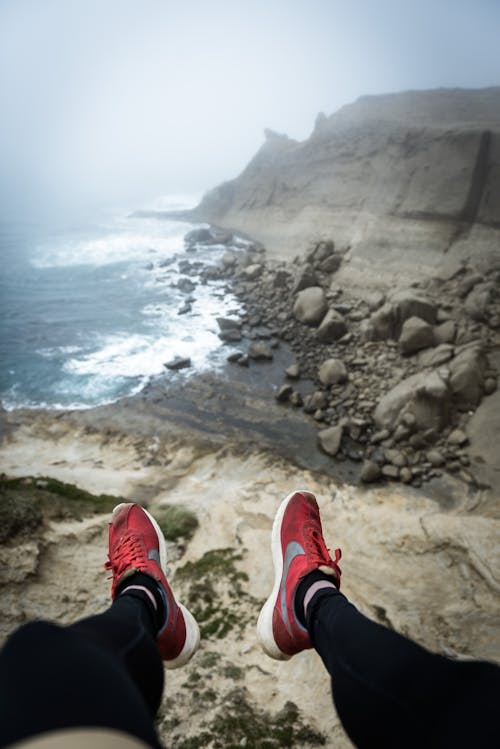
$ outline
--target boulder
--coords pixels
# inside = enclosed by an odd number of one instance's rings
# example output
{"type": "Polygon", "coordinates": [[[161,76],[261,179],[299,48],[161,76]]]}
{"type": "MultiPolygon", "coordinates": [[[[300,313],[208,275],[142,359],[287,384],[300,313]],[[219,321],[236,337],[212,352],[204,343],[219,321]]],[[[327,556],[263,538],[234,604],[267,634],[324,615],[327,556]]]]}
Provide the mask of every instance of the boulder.
{"type": "Polygon", "coordinates": [[[328,343],[338,340],[347,332],[347,326],[343,317],[340,313],[333,309],[330,309],[326,314],[316,332],[317,337],[321,342],[328,343]]]}
{"type": "Polygon", "coordinates": [[[390,303],[386,303],[373,313],[369,320],[363,322],[361,330],[364,339],[370,341],[376,341],[385,340],[394,337],[394,308],[390,303]]]}
{"type": "Polygon", "coordinates": [[[166,362],[164,366],[169,369],[175,371],[192,366],[191,365],[191,359],[188,357],[183,357],[177,356],[168,362],[166,362]]]}
{"type": "Polygon", "coordinates": [[[410,355],[422,349],[431,347],[435,344],[435,340],[433,327],[419,317],[409,317],[403,324],[400,336],[398,342],[400,352],[404,355],[410,355]]]}
{"type": "Polygon", "coordinates": [[[300,377],[300,368],[298,364],[293,364],[286,368],[285,373],[288,378],[293,379],[299,379],[300,377]]]}
{"type": "Polygon", "coordinates": [[[230,328],[221,331],[218,336],[221,340],[225,342],[239,342],[242,338],[241,331],[237,328],[230,328]]]}
{"type": "Polygon", "coordinates": [[[333,240],[323,240],[314,244],[314,246],[306,253],[306,257],[309,262],[320,263],[333,254],[335,250],[335,245],[333,240]]]}
{"type": "Polygon", "coordinates": [[[341,256],[337,254],[333,254],[323,260],[319,264],[319,270],[324,273],[332,273],[336,272],[339,268],[341,264],[342,260],[341,256]]]}
{"type": "Polygon", "coordinates": [[[454,429],[449,435],[447,441],[449,444],[457,446],[462,446],[468,442],[468,438],[464,431],[460,429],[454,429]]]}
{"type": "Polygon", "coordinates": [[[347,370],[343,361],[336,358],[332,358],[323,362],[319,369],[319,379],[322,384],[326,386],[347,382],[348,376],[347,370]]]}
{"type": "Polygon", "coordinates": [[[473,320],[480,321],[486,320],[488,316],[488,306],[492,300],[493,296],[494,284],[491,282],[486,282],[484,283],[479,283],[472,288],[465,301],[465,309],[467,313],[473,320]]]}
{"type": "Polygon", "coordinates": [[[264,361],[273,359],[273,354],[271,349],[269,345],[264,343],[252,342],[249,347],[248,352],[248,357],[253,360],[258,361],[264,361]]]}
{"type": "Polygon", "coordinates": [[[274,273],[273,278],[273,284],[274,288],[285,288],[287,287],[291,277],[290,273],[287,270],[279,269],[274,273]]]}
{"type": "Polygon", "coordinates": [[[322,430],[318,434],[318,441],[323,451],[332,456],[335,456],[339,451],[343,434],[344,426],[341,424],[322,430]]]}
{"type": "Polygon", "coordinates": [[[453,343],[455,339],[457,330],[457,326],[455,322],[451,319],[446,321],[439,325],[435,326],[434,330],[435,338],[437,343],[453,343]]]}
{"type": "Polygon", "coordinates": [[[328,397],[326,391],[316,391],[306,397],[304,403],[304,409],[305,413],[313,413],[319,409],[324,409],[328,404],[328,397]]]}
{"type": "Polygon", "coordinates": [[[204,243],[212,241],[213,237],[211,231],[207,228],[197,228],[199,229],[194,229],[187,233],[184,237],[184,242],[188,245],[192,245],[198,243],[204,243]]]}
{"type": "Polygon", "coordinates": [[[381,474],[381,470],[378,464],[373,461],[369,460],[365,460],[363,463],[360,474],[360,478],[363,483],[370,483],[376,481],[380,478],[381,474]]]}
{"type": "Polygon", "coordinates": [[[403,290],[393,294],[384,305],[373,313],[369,320],[364,323],[362,330],[365,340],[375,341],[379,340],[398,339],[401,333],[404,322],[410,318],[416,317],[432,325],[437,321],[437,308],[432,302],[422,295],[417,293],[413,290],[403,290]]]}
{"type": "Polygon", "coordinates": [[[221,317],[217,317],[216,320],[219,327],[221,331],[234,330],[240,330],[242,325],[241,319],[233,318],[221,317]]]}
{"type": "Polygon", "coordinates": [[[325,294],[321,287],[313,287],[302,290],[298,294],[293,309],[294,315],[298,321],[312,326],[316,326],[321,322],[327,311],[327,306],[325,294]]]}
{"type": "Polygon", "coordinates": [[[313,266],[308,264],[299,269],[292,288],[292,293],[297,293],[302,290],[313,287],[318,286],[318,279],[314,270],[313,266]]]}
{"type": "Polygon", "coordinates": [[[292,386],[288,384],[283,384],[279,389],[275,396],[275,397],[278,402],[285,402],[289,400],[293,392],[292,386]]]}
{"type": "Polygon", "coordinates": [[[395,310],[395,315],[396,333],[398,336],[403,322],[412,317],[417,317],[432,325],[436,324],[437,314],[437,308],[435,304],[422,294],[410,289],[396,292],[390,296],[389,300],[395,310]]]}
{"type": "Polygon", "coordinates": [[[447,384],[437,371],[416,373],[402,381],[382,397],[374,412],[374,421],[379,429],[394,429],[399,423],[403,423],[403,417],[407,414],[414,416],[416,428],[422,431],[434,430],[439,431],[449,422],[450,412],[451,393],[447,384]]]}
{"type": "Polygon", "coordinates": [[[482,349],[478,344],[464,347],[454,358],[449,364],[450,376],[450,385],[454,400],[461,410],[466,410],[476,407],[480,401],[483,393],[484,381],[484,374],[487,365],[487,361],[482,349]]]}
{"type": "Polygon", "coordinates": [[[181,292],[190,294],[196,288],[196,284],[188,278],[182,277],[177,283],[177,287],[181,292]]]}
{"type": "Polygon", "coordinates": [[[250,280],[250,281],[258,279],[262,274],[263,270],[263,266],[260,264],[252,264],[242,269],[242,270],[238,275],[243,277],[246,280],[250,280]]]}
{"type": "Polygon", "coordinates": [[[438,367],[447,362],[453,357],[454,351],[453,345],[445,344],[441,344],[434,349],[431,349],[421,352],[418,357],[418,364],[424,367],[438,367]]]}

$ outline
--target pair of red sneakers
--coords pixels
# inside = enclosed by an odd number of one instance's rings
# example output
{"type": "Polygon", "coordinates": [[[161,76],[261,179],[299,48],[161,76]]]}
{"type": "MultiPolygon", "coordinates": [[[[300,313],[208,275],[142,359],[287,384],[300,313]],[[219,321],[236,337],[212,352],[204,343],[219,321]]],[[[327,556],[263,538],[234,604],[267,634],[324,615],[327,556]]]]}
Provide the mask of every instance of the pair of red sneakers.
{"type": "MultiPolygon", "coordinates": [[[[330,574],[335,585],[339,586],[341,573],[337,563],[340,558],[340,550],[336,550],[335,561],[331,558],[323,538],[319,509],[315,498],[310,492],[298,491],[291,494],[281,503],[275,518],[272,531],[272,553],[275,577],[273,589],[260,613],[257,626],[258,638],[265,652],[273,658],[286,659],[303,649],[312,647],[307,631],[297,617],[294,606],[295,592],[300,581],[311,571],[319,569],[330,574]]],[[[136,503],[119,504],[113,512],[109,530],[109,560],[105,565],[113,573],[112,596],[114,600],[119,585],[124,590],[123,584],[128,576],[135,572],[142,572],[155,579],[164,595],[166,619],[157,637],[158,647],[167,668],[176,668],[185,664],[197,649],[200,637],[197,623],[189,611],[175,599],[166,577],[166,545],[162,532],[153,517],[136,503]]]]}

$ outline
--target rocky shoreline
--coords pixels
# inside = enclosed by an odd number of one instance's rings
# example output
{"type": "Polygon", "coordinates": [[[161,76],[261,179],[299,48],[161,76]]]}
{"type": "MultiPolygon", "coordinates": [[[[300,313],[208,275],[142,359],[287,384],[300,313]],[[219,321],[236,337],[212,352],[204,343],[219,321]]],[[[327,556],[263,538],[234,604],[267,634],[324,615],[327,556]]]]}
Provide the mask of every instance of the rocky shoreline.
{"type": "MultiPolygon", "coordinates": [[[[476,490],[485,487],[481,461],[471,457],[468,427],[480,404],[496,398],[500,355],[500,261],[486,277],[474,272],[465,263],[445,278],[437,277],[414,283],[411,287],[386,291],[369,291],[362,299],[336,283],[336,274],[345,260],[345,253],[336,251],[334,240],[318,242],[290,263],[268,259],[262,246],[249,243],[225,253],[221,263],[201,269],[186,262],[182,271],[188,276],[194,267],[202,282],[222,278],[244,306],[245,313],[218,319],[220,338],[235,349],[228,353],[228,361],[237,368],[272,361],[279,346],[287,345],[296,358],[283,372],[282,383],[274,396],[286,412],[302,410],[308,419],[317,425],[318,444],[337,464],[348,460],[360,464],[360,481],[397,480],[416,487],[449,473],[476,490]],[[301,382],[314,382],[313,392],[302,393],[301,382]]],[[[186,250],[195,253],[200,243],[232,244],[232,234],[213,228],[195,230],[186,236],[186,250]]]]}

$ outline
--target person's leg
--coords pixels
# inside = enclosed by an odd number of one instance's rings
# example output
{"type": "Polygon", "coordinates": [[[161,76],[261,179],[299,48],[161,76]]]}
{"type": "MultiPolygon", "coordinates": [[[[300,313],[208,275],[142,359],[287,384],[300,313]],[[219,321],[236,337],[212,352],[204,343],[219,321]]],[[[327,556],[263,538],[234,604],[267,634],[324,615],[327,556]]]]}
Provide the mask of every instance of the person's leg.
{"type": "Polygon", "coordinates": [[[402,636],[375,623],[360,614],[338,590],[340,584],[339,549],[332,560],[324,541],[318,506],[313,495],[307,492],[294,492],[283,501],[276,515],[272,533],[272,548],[275,577],[273,590],[259,616],[258,637],[266,653],[274,658],[286,659],[307,648],[316,647],[331,675],[334,700],[344,727],[358,747],[411,747],[419,745],[442,747],[465,745],[462,738],[466,735],[471,746],[490,746],[493,730],[493,701],[500,687],[500,669],[492,664],[474,663],[457,663],[430,653],[402,636]]]}
{"type": "MultiPolygon", "coordinates": [[[[305,621],[312,643],[320,655],[331,677],[333,698],[344,728],[357,747],[415,747],[419,746],[452,747],[466,746],[491,747],[499,737],[497,706],[500,695],[500,668],[488,663],[454,661],[429,652],[403,636],[376,623],[361,614],[337,589],[325,587],[313,594],[307,604],[305,621]]],[[[299,586],[296,596],[307,600],[308,577],[299,586]]]]}
{"type": "Polygon", "coordinates": [[[44,622],[33,623],[21,628],[10,637],[0,655],[0,746],[46,731],[72,727],[106,727],[136,735],[153,746],[159,746],[152,720],[160,702],[163,685],[162,658],[167,668],[175,668],[187,662],[198,647],[199,631],[194,618],[174,597],[165,575],[166,561],[165,541],[157,524],[147,512],[135,504],[123,504],[114,509],[109,532],[109,560],[106,567],[113,572],[112,596],[114,603],[106,612],[80,621],[66,628],[44,622]]]}
{"type": "MultiPolygon", "coordinates": [[[[74,727],[92,727],[109,728],[139,737],[153,747],[160,747],[154,727],[151,710],[122,659],[111,649],[96,642],[94,637],[46,622],[35,622],[23,626],[10,637],[0,654],[0,746],[4,747],[23,739],[50,731],[74,727]]],[[[153,638],[149,635],[155,654],[142,642],[134,646],[136,658],[145,657],[144,667],[152,666],[152,679],[158,689],[162,674],[162,666],[153,638]]]]}

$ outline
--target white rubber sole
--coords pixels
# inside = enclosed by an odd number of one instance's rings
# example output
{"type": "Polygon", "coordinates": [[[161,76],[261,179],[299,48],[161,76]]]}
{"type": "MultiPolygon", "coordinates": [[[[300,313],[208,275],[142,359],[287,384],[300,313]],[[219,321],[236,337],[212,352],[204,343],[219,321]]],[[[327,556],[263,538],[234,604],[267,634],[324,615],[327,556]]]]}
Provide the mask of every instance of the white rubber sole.
{"type": "MultiPolygon", "coordinates": [[[[193,616],[185,606],[176,598],[176,602],[184,617],[186,630],[186,637],[184,645],[180,653],[175,659],[163,661],[165,668],[170,669],[176,669],[186,664],[194,654],[198,648],[200,640],[200,634],[198,625],[193,616]]],[[[149,519],[153,526],[158,539],[159,546],[160,564],[162,570],[166,577],[167,567],[167,554],[165,538],[156,520],[148,511],[141,507],[149,519]]],[[[112,515],[112,520],[122,507],[129,506],[135,503],[121,503],[114,508],[112,515]]]]}
{"type": "Polygon", "coordinates": [[[281,544],[281,528],[285,511],[290,500],[296,493],[311,493],[306,490],[297,489],[292,492],[281,502],[274,519],[271,535],[271,548],[274,571],[274,585],[271,593],[260,612],[257,624],[257,638],[265,653],[272,658],[278,660],[289,660],[292,656],[282,652],[275,641],[273,631],[273,614],[275,605],[279,592],[283,571],[283,556],[281,544]]]}

